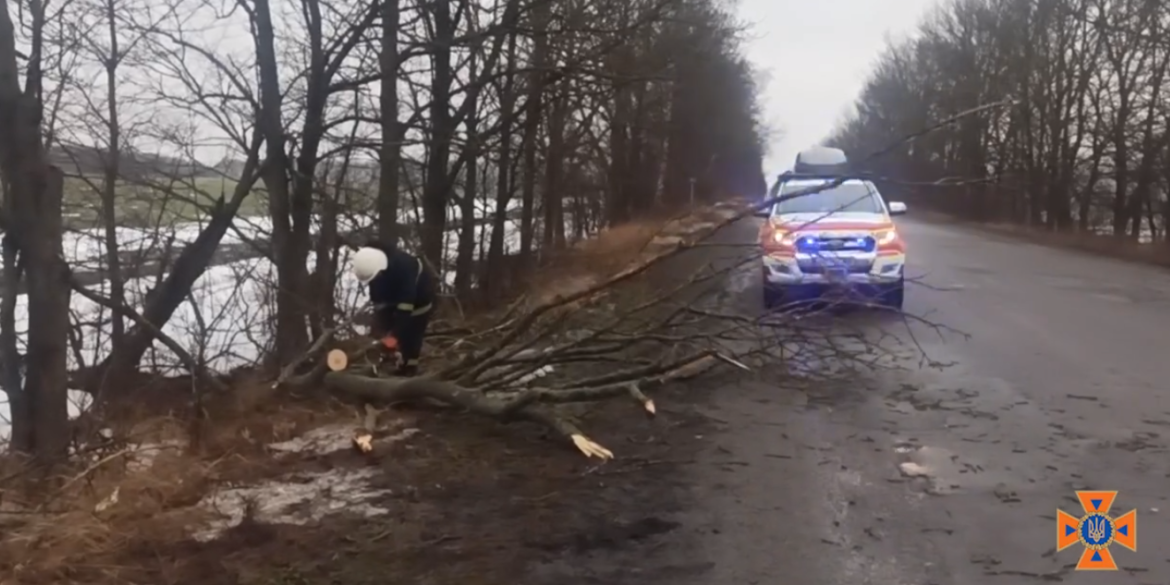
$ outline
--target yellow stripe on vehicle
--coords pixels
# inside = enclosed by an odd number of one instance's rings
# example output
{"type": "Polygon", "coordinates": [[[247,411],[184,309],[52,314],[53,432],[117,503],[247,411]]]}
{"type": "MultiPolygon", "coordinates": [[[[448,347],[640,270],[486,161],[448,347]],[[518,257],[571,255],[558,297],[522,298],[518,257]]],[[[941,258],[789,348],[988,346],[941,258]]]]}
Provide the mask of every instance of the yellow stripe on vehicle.
{"type": "Polygon", "coordinates": [[[412,316],[419,316],[425,314],[431,310],[433,305],[431,302],[427,304],[422,306],[412,311],[412,316]]]}
{"type": "Polygon", "coordinates": [[[404,311],[412,311],[415,309],[415,305],[412,303],[401,303],[397,305],[397,310],[404,311]]]}

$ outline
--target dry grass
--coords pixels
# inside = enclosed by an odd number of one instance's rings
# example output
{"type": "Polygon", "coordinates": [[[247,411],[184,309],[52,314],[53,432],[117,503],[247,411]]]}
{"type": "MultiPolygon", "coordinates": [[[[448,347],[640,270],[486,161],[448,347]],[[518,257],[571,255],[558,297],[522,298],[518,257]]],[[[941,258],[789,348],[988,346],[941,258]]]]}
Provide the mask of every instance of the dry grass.
{"type": "Polygon", "coordinates": [[[535,296],[538,302],[545,302],[557,296],[565,296],[595,285],[607,277],[616,273],[636,261],[654,238],[662,232],[666,221],[645,221],[629,223],[601,231],[596,236],[579,242],[569,249],[559,253],[548,261],[546,266],[529,282],[528,291],[535,296]]]}
{"type": "Polygon", "coordinates": [[[0,487],[0,534],[0,585],[35,583],[124,583],[134,569],[126,564],[126,551],[188,541],[192,528],[204,524],[211,514],[195,505],[219,485],[256,482],[283,473],[283,466],[272,458],[264,445],[297,437],[307,430],[327,423],[355,420],[356,412],[339,404],[285,404],[259,401],[258,397],[270,397],[269,384],[241,381],[233,395],[216,397],[209,402],[209,410],[219,413],[202,427],[204,435],[192,446],[189,422],[157,415],[113,429],[115,439],[100,448],[93,448],[53,478],[40,479],[16,472],[15,462],[8,460],[9,473],[0,472],[0,477],[12,477],[0,487]]]}
{"type": "Polygon", "coordinates": [[[568,250],[561,252],[547,262],[548,266],[531,281],[530,290],[539,291],[541,299],[550,299],[557,295],[566,295],[594,284],[658,252],[661,245],[673,245],[693,234],[698,229],[704,229],[726,218],[725,211],[712,207],[703,207],[670,217],[664,217],[633,222],[603,230],[593,237],[577,243],[568,250]]]}
{"type": "MultiPolygon", "coordinates": [[[[742,202],[729,202],[719,206],[695,208],[682,213],[634,222],[604,230],[592,238],[579,242],[556,256],[529,282],[527,290],[531,300],[540,303],[582,291],[605,281],[623,271],[645,263],[683,243],[706,233],[742,208],[742,202]]],[[[622,299],[634,302],[644,302],[646,294],[654,294],[650,288],[627,282],[622,299]]],[[[635,282],[645,286],[648,273],[640,276],[635,282]]],[[[602,295],[608,297],[612,290],[606,290],[602,295]]]]}
{"type": "Polygon", "coordinates": [[[83,478],[84,486],[57,492],[54,506],[46,510],[34,508],[15,514],[4,528],[4,539],[0,543],[0,572],[12,580],[0,579],[4,585],[51,583],[111,583],[128,582],[138,569],[126,560],[126,552],[146,546],[188,541],[193,527],[202,525],[212,517],[211,512],[196,506],[202,497],[222,481],[218,476],[230,467],[229,475],[243,477],[265,477],[263,462],[234,458],[209,461],[180,452],[158,456],[148,470],[118,474],[106,473],[100,478],[83,478]]]}
{"type": "Polygon", "coordinates": [[[11,575],[12,583],[77,582],[84,578],[117,578],[119,552],[138,540],[171,541],[186,538],[187,527],[200,520],[192,505],[200,498],[214,463],[207,463],[175,451],[158,453],[148,471],[115,473],[113,460],[106,458],[104,464],[90,467],[68,478],[48,499],[13,516],[0,546],[0,574],[11,575]],[[113,493],[117,500],[110,504],[113,493]]]}

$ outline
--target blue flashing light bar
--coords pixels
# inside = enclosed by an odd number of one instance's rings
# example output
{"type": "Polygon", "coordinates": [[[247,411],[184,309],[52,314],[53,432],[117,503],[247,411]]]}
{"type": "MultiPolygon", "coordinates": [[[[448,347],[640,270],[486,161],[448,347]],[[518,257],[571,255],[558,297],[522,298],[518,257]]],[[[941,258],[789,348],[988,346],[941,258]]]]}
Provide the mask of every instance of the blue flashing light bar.
{"type": "Polygon", "coordinates": [[[796,242],[796,252],[813,254],[825,251],[860,252],[873,252],[876,247],[876,240],[872,237],[868,237],[853,238],[843,241],[840,247],[831,247],[825,246],[822,240],[813,236],[802,236],[796,242]]]}

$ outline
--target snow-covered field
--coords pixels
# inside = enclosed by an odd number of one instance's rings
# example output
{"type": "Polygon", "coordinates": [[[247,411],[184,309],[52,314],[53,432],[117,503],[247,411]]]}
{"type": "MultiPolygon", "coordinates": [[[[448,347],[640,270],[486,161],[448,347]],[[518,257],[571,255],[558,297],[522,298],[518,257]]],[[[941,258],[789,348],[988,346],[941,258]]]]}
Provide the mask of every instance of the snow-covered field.
{"type": "MultiPolygon", "coordinates": [[[[221,371],[255,362],[271,344],[271,325],[274,311],[275,267],[265,258],[254,258],[212,267],[197,281],[187,302],[180,306],[163,330],[197,358],[205,360],[213,369],[221,371]]],[[[101,360],[109,351],[110,312],[78,295],[73,295],[71,308],[73,321],[81,344],[80,356],[88,365],[101,360]]],[[[65,258],[75,265],[95,261],[103,253],[100,232],[74,234],[66,241],[65,258]]],[[[337,307],[349,313],[365,302],[364,292],[347,271],[342,271],[335,291],[337,307]]],[[[271,224],[267,219],[238,218],[235,226],[239,233],[228,232],[224,243],[265,236],[271,224]]],[[[127,247],[143,249],[165,242],[170,233],[158,235],[141,230],[120,229],[121,243],[127,247]]],[[[177,371],[181,368],[178,359],[158,341],[144,359],[144,367],[177,371]]],[[[155,279],[149,277],[128,279],[126,285],[128,300],[132,306],[140,306],[142,297],[155,279]]],[[[18,297],[16,322],[22,344],[27,330],[27,297],[18,297]]],[[[201,225],[178,225],[173,231],[176,241],[194,241],[201,225]]],[[[509,220],[504,249],[513,251],[519,248],[518,222],[509,220]]],[[[6,397],[0,392],[0,441],[7,437],[9,413],[6,397]]],[[[87,395],[74,390],[71,411],[74,416],[86,407],[87,395]]],[[[449,230],[446,240],[447,256],[453,262],[456,253],[457,233],[449,230]]],[[[477,226],[476,241],[486,246],[490,225],[477,226]]],[[[342,269],[348,264],[348,251],[343,250],[342,269]]],[[[71,368],[78,365],[71,352],[69,359],[71,368]]],[[[316,259],[311,254],[308,263],[311,268],[316,259]]],[[[454,274],[446,274],[449,284],[454,274]]]]}
{"type": "MultiPolygon", "coordinates": [[[[175,245],[191,244],[196,239],[207,223],[191,221],[153,228],[116,227],[120,250],[127,255],[152,250],[161,251],[170,240],[175,245]]],[[[63,237],[63,254],[73,267],[92,267],[100,262],[105,250],[103,229],[95,228],[68,232],[63,237]]],[[[240,217],[236,218],[221,242],[225,244],[238,244],[243,242],[267,239],[273,230],[270,217],[240,217]]],[[[339,218],[339,230],[343,233],[372,226],[374,219],[371,215],[344,215],[339,218]]],[[[448,227],[456,228],[461,215],[458,209],[451,208],[448,215],[448,227]]],[[[474,214],[478,218],[488,218],[495,214],[494,207],[484,209],[482,201],[474,214]]],[[[401,212],[399,218],[400,223],[412,224],[418,221],[411,212],[401,212]]],[[[510,213],[519,209],[519,201],[511,201],[508,208],[510,213]]],[[[311,234],[317,235],[319,226],[316,222],[311,228],[311,234]]]]}

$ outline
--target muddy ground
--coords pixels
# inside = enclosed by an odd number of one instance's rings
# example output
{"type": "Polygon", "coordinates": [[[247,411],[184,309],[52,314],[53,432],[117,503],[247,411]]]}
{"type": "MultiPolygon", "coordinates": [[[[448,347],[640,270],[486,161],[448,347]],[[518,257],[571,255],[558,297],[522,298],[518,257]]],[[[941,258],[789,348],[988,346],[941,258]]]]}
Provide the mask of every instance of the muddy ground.
{"type": "Polygon", "coordinates": [[[606,420],[593,437],[619,454],[615,461],[602,465],[585,460],[560,441],[552,441],[530,426],[504,427],[478,417],[455,414],[404,412],[422,432],[371,459],[346,451],[324,458],[318,465],[336,467],[376,465],[382,471],[370,487],[391,489],[392,494],[372,503],[392,511],[380,517],[331,517],[318,526],[274,526],[246,523],[206,545],[190,542],[160,550],[135,550],[130,555],[172,559],[153,576],[161,583],[383,584],[388,581],[427,584],[516,584],[518,575],[530,574],[532,580],[567,563],[587,568],[592,553],[624,548],[680,528],[670,517],[689,503],[680,498],[679,466],[694,463],[705,443],[703,436],[711,430],[710,421],[700,412],[711,391],[679,386],[659,396],[661,416],[651,422],[626,403],[607,405],[589,418],[606,420]]]}

